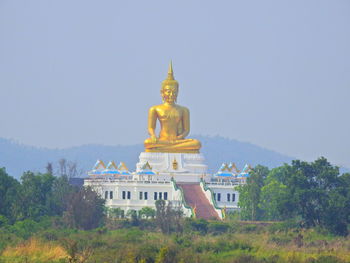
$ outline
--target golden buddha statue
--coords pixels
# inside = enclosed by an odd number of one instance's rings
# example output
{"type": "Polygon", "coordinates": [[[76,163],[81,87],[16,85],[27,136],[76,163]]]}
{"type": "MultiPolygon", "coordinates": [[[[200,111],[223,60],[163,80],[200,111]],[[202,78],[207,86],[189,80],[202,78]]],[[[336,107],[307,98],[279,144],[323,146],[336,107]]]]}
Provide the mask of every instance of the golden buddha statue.
{"type": "Polygon", "coordinates": [[[174,78],[172,66],[170,62],[167,79],[162,82],[161,93],[163,104],[153,106],[149,109],[148,122],[148,131],[151,137],[144,141],[145,149],[146,152],[156,152],[179,153],[198,153],[201,146],[200,141],[193,139],[184,139],[189,134],[190,128],[190,117],[189,110],[185,107],[176,104],[179,83],[174,78]],[[158,138],[155,133],[157,119],[160,123],[160,133],[158,138]]]}

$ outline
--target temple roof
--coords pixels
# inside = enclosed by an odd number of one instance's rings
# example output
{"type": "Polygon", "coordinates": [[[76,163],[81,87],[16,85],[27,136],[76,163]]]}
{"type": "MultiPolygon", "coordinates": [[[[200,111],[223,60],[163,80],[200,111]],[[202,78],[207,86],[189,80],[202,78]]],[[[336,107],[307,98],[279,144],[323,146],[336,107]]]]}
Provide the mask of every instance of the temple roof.
{"type": "Polygon", "coordinates": [[[120,162],[117,168],[119,171],[128,171],[128,169],[125,163],[124,162],[120,162]]]}
{"type": "Polygon", "coordinates": [[[94,170],[101,170],[106,168],[106,167],[103,161],[101,160],[97,160],[97,161],[94,166],[93,169],[94,170]]]}
{"type": "Polygon", "coordinates": [[[117,167],[114,161],[110,161],[107,166],[106,169],[112,170],[116,170],[117,168],[117,167]]]}
{"type": "Polygon", "coordinates": [[[148,161],[142,165],[140,171],[139,170],[138,174],[145,175],[155,175],[155,174],[152,170],[152,168],[148,162],[148,161]]]}
{"type": "Polygon", "coordinates": [[[242,170],[241,173],[239,170],[233,162],[228,163],[223,163],[220,167],[218,171],[214,176],[221,177],[229,177],[242,178],[249,177],[249,173],[251,170],[252,169],[250,165],[246,164],[242,170]]]}

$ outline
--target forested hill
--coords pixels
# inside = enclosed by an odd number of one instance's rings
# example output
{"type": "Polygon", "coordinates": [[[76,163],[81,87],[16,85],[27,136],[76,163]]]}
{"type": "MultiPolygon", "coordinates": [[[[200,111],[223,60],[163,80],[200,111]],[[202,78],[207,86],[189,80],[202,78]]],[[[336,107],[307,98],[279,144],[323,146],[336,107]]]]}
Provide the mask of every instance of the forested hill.
{"type": "MultiPolygon", "coordinates": [[[[90,170],[98,158],[106,162],[113,160],[117,163],[121,161],[125,162],[131,171],[135,170],[135,166],[140,152],[143,151],[143,144],[125,146],[119,145],[114,146],[94,145],[86,145],[64,149],[51,149],[28,146],[14,142],[10,140],[0,138],[0,167],[6,167],[7,172],[18,179],[24,171],[44,172],[48,162],[54,162],[54,169],[57,169],[57,161],[63,158],[70,161],[74,161],[78,163],[78,167],[84,171],[90,170]]],[[[278,153],[255,145],[221,137],[193,136],[202,142],[202,149],[201,151],[204,155],[211,172],[216,171],[223,162],[235,162],[240,170],[247,163],[252,165],[261,164],[271,168],[282,165],[284,163],[289,163],[293,158],[278,153]]]]}

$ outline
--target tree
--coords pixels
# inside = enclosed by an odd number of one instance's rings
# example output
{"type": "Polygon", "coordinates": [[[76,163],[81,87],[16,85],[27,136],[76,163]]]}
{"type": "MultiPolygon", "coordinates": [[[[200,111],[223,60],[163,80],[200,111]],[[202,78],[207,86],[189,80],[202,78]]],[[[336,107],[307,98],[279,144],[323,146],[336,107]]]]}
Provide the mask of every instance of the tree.
{"type": "Polygon", "coordinates": [[[48,162],[46,168],[46,173],[53,175],[53,164],[50,162],[48,162]]]}
{"type": "Polygon", "coordinates": [[[181,232],[182,230],[182,226],[181,222],[183,217],[183,212],[181,208],[179,207],[174,207],[170,201],[158,200],[157,200],[155,204],[156,204],[156,220],[157,224],[161,230],[163,234],[168,234],[173,231],[177,232],[181,232]]]}
{"type": "Polygon", "coordinates": [[[0,168],[0,215],[2,215],[12,222],[15,221],[14,209],[17,201],[20,189],[20,183],[15,179],[7,174],[5,168],[0,168]]]}
{"type": "Polygon", "coordinates": [[[35,174],[31,172],[25,172],[21,178],[21,195],[18,195],[19,203],[17,207],[17,219],[24,219],[28,218],[31,219],[36,220],[40,217],[49,214],[49,207],[47,206],[47,202],[51,194],[51,190],[55,177],[51,174],[35,174]]]}
{"type": "Polygon", "coordinates": [[[261,199],[259,204],[259,208],[263,211],[265,221],[266,220],[280,220],[284,217],[280,212],[284,209],[280,209],[285,205],[287,194],[287,187],[283,184],[275,179],[272,179],[269,183],[263,186],[261,190],[261,199]]]}
{"type": "Polygon", "coordinates": [[[65,210],[67,210],[68,202],[68,197],[76,190],[73,186],[69,184],[68,177],[64,175],[63,176],[57,177],[55,179],[52,185],[51,194],[49,197],[48,201],[47,201],[49,209],[49,214],[52,215],[62,215],[65,210]]]}
{"type": "Polygon", "coordinates": [[[118,207],[119,208],[110,208],[108,209],[108,213],[109,217],[114,218],[112,219],[120,218],[124,218],[124,210],[122,210],[122,209],[118,207]]]}
{"type": "Polygon", "coordinates": [[[59,166],[59,170],[58,171],[59,175],[63,176],[63,175],[67,176],[67,163],[66,159],[63,158],[58,161],[59,166]]]}
{"type": "Polygon", "coordinates": [[[324,226],[334,234],[342,235],[346,236],[348,233],[348,225],[350,222],[350,174],[346,173],[338,177],[339,182],[339,186],[328,194],[328,201],[325,209],[322,222],[324,226]]]}
{"type": "Polygon", "coordinates": [[[62,176],[66,176],[69,178],[71,178],[79,176],[82,174],[82,170],[78,170],[78,165],[76,162],[72,161],[67,161],[67,160],[63,158],[58,161],[58,167],[59,165],[58,171],[58,175],[62,176]]]}
{"type": "Polygon", "coordinates": [[[158,200],[155,202],[156,208],[156,220],[157,224],[161,230],[163,234],[169,234],[170,232],[170,220],[169,216],[167,212],[166,202],[163,200],[158,200]]]}
{"type": "Polygon", "coordinates": [[[101,198],[98,194],[89,187],[84,187],[70,194],[68,198],[68,205],[67,209],[64,213],[64,218],[67,224],[71,227],[88,230],[98,227],[102,222],[104,218],[104,206],[105,200],[101,198]]]}
{"type": "Polygon", "coordinates": [[[290,190],[288,182],[293,176],[295,169],[291,165],[285,164],[283,166],[277,167],[271,170],[265,180],[264,184],[265,186],[270,185],[269,187],[265,188],[264,192],[264,196],[261,201],[260,207],[264,210],[265,215],[270,213],[270,216],[279,214],[279,220],[289,219],[294,218],[299,216],[297,207],[297,203],[295,200],[295,195],[290,190]],[[270,194],[269,191],[275,192],[270,194]],[[274,212],[271,211],[274,210],[274,212]]]}
{"type": "Polygon", "coordinates": [[[256,220],[260,217],[259,210],[259,206],[261,190],[264,184],[264,180],[267,176],[269,172],[269,168],[259,165],[257,165],[250,174],[245,185],[238,186],[238,190],[240,195],[239,201],[239,205],[241,209],[241,213],[242,219],[256,220]]]}
{"type": "Polygon", "coordinates": [[[144,207],[139,211],[139,215],[141,218],[145,217],[146,219],[150,218],[154,218],[156,214],[156,212],[153,208],[149,207],[144,207]]]}
{"type": "MultiPolygon", "coordinates": [[[[324,156],[311,163],[309,163],[297,160],[293,161],[291,165],[285,165],[276,172],[270,174],[268,178],[279,181],[281,184],[278,191],[277,183],[270,185],[270,189],[265,189],[266,196],[269,196],[271,201],[273,194],[282,195],[279,199],[274,201],[277,205],[276,207],[282,219],[300,217],[302,225],[306,227],[311,227],[318,226],[323,227],[336,234],[347,235],[347,226],[350,222],[350,175],[346,174],[339,176],[339,168],[331,165],[324,156]],[[281,185],[285,185],[283,193],[281,193],[281,185]]],[[[273,205],[268,208],[272,209],[273,205]]]]}
{"type": "Polygon", "coordinates": [[[286,180],[286,184],[288,191],[288,199],[293,200],[294,203],[293,208],[297,214],[299,214],[302,218],[305,226],[310,227],[324,224],[322,220],[331,192],[335,190],[339,185],[339,171],[338,167],[333,167],[323,156],[312,163],[303,162],[298,160],[292,161],[292,175],[286,180]]]}
{"type": "Polygon", "coordinates": [[[138,226],[140,222],[139,223],[139,219],[137,211],[133,209],[129,209],[131,210],[128,210],[126,215],[131,219],[131,225],[134,226],[138,226]]]}

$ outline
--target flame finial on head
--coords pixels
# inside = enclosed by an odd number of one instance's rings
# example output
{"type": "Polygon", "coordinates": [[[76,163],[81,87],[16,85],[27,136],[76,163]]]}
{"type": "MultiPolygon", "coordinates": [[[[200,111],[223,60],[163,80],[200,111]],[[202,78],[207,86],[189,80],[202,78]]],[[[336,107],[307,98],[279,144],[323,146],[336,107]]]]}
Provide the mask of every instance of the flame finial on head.
{"type": "Polygon", "coordinates": [[[174,80],[174,76],[173,72],[172,61],[170,61],[168,71],[168,75],[167,79],[170,80],[174,80]]]}
{"type": "Polygon", "coordinates": [[[162,88],[167,85],[172,85],[173,87],[173,85],[177,87],[179,86],[178,82],[174,79],[174,74],[173,70],[172,61],[170,61],[168,70],[167,77],[162,83],[162,88]]]}

